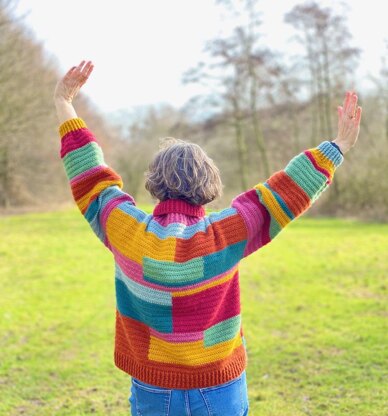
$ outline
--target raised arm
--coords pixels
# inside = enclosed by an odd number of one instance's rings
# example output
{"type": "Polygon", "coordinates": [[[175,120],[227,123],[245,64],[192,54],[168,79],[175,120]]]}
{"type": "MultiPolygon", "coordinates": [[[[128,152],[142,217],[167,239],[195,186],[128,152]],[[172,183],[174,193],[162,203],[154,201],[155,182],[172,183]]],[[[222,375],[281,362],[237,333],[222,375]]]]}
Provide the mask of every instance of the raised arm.
{"type": "Polygon", "coordinates": [[[245,257],[268,243],[286,226],[293,220],[298,217],[308,209],[330,185],[333,179],[335,170],[341,165],[344,159],[343,155],[357,142],[361,117],[361,108],[357,104],[358,99],[355,93],[347,92],[345,98],[343,106],[338,108],[338,133],[336,139],[332,141],[323,141],[317,147],[308,149],[293,158],[284,169],[274,173],[268,180],[241,194],[233,200],[232,205],[244,219],[247,231],[247,242],[244,253],[245,257]]]}
{"type": "Polygon", "coordinates": [[[54,95],[54,100],[60,125],[59,130],[61,138],[61,147],[60,154],[71,188],[74,199],[78,207],[98,237],[106,246],[110,249],[109,236],[106,231],[106,222],[110,212],[120,204],[134,206],[133,198],[122,191],[123,183],[121,177],[105,163],[102,150],[93,134],[87,127],[84,121],[78,117],[72,103],[74,98],[82,86],[86,82],[93,70],[93,66],[91,62],[82,61],[78,66],[70,69],[67,73],[57,84],[54,95]]]}

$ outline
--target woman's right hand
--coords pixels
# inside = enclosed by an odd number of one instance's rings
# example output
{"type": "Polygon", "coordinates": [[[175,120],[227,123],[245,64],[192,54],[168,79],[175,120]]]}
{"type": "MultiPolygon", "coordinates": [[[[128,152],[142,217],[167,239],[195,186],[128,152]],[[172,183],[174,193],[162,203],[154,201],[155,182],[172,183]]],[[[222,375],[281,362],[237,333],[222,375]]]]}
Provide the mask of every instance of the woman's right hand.
{"type": "Polygon", "coordinates": [[[341,148],[342,153],[346,153],[350,148],[354,146],[357,140],[360,129],[360,124],[362,108],[357,105],[358,98],[355,92],[347,92],[345,98],[343,106],[338,106],[338,133],[336,139],[332,141],[337,144],[341,148]]]}

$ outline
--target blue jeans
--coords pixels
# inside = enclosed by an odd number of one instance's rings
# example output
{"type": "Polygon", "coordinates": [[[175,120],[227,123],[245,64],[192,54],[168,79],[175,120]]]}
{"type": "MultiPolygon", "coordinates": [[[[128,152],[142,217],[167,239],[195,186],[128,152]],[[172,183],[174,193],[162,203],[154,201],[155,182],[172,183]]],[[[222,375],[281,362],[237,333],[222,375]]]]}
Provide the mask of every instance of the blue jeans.
{"type": "Polygon", "coordinates": [[[131,407],[131,415],[135,416],[243,416],[248,415],[248,400],[246,378],[245,370],[240,377],[223,384],[211,387],[185,390],[169,389],[158,387],[144,383],[132,377],[131,394],[129,400],[131,407]]]}

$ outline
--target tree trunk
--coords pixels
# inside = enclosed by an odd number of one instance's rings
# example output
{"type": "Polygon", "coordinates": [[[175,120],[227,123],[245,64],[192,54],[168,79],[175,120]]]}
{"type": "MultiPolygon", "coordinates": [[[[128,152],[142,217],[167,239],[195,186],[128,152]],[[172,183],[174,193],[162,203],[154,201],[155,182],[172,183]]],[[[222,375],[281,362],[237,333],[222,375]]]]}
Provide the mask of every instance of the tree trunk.
{"type": "Polygon", "coordinates": [[[387,92],[385,99],[385,138],[388,142],[388,94],[387,92]]]}
{"type": "Polygon", "coordinates": [[[290,103],[288,112],[290,120],[291,120],[292,132],[293,141],[294,153],[296,154],[300,152],[301,151],[300,140],[300,131],[298,118],[295,114],[295,112],[292,107],[290,103]]]}
{"type": "Polygon", "coordinates": [[[238,156],[240,176],[240,181],[242,192],[248,189],[247,171],[248,163],[248,156],[246,142],[243,130],[242,120],[239,106],[236,98],[234,97],[232,100],[233,107],[234,125],[238,156]]]}
{"type": "Polygon", "coordinates": [[[250,88],[250,110],[254,136],[256,142],[258,147],[263,167],[263,175],[268,179],[271,173],[263,134],[257,110],[257,80],[256,75],[254,72],[252,61],[249,61],[248,66],[249,66],[250,88]]]}
{"type": "Polygon", "coordinates": [[[317,68],[317,80],[316,80],[318,88],[317,100],[318,104],[319,131],[319,139],[321,139],[328,136],[326,129],[325,105],[324,98],[325,93],[323,85],[323,67],[318,56],[316,60],[317,68]]]}
{"type": "Polygon", "coordinates": [[[9,192],[9,183],[11,179],[9,169],[9,150],[6,146],[6,143],[0,150],[0,191],[1,189],[0,196],[0,206],[7,209],[10,205],[9,192]]]}
{"type": "Polygon", "coordinates": [[[319,106],[317,96],[318,96],[317,79],[316,71],[314,63],[314,56],[313,49],[310,36],[308,34],[306,28],[306,41],[308,64],[311,78],[310,83],[310,94],[312,103],[311,104],[311,131],[310,144],[312,148],[316,145],[318,137],[318,120],[319,106]]]}
{"type": "Polygon", "coordinates": [[[326,41],[323,37],[322,43],[323,41],[323,49],[324,71],[324,78],[326,94],[325,95],[325,108],[326,122],[327,140],[333,139],[332,119],[332,115],[331,110],[332,106],[331,99],[331,85],[329,55],[328,46],[326,41]]]}

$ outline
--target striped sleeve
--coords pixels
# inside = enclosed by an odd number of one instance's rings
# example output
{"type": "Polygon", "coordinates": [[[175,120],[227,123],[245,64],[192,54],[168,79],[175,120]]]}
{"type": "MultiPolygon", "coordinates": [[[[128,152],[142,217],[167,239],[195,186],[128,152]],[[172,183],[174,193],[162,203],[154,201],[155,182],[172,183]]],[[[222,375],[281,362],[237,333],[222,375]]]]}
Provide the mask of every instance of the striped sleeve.
{"type": "Polygon", "coordinates": [[[244,220],[248,235],[247,242],[244,252],[245,257],[271,241],[288,224],[307,210],[331,184],[336,168],[341,165],[344,159],[340,151],[328,141],[324,141],[315,148],[308,149],[293,158],[284,169],[274,173],[269,179],[236,197],[232,202],[232,206],[240,213],[244,220]]]}
{"type": "Polygon", "coordinates": [[[59,131],[61,138],[61,147],[60,154],[70,185],[73,197],[79,209],[84,216],[99,239],[109,248],[110,244],[107,237],[105,224],[110,212],[120,203],[126,202],[134,206],[135,202],[132,197],[122,191],[123,183],[121,177],[105,163],[102,150],[96,139],[83,120],[78,117],[67,121],[60,126],[59,131]]]}

